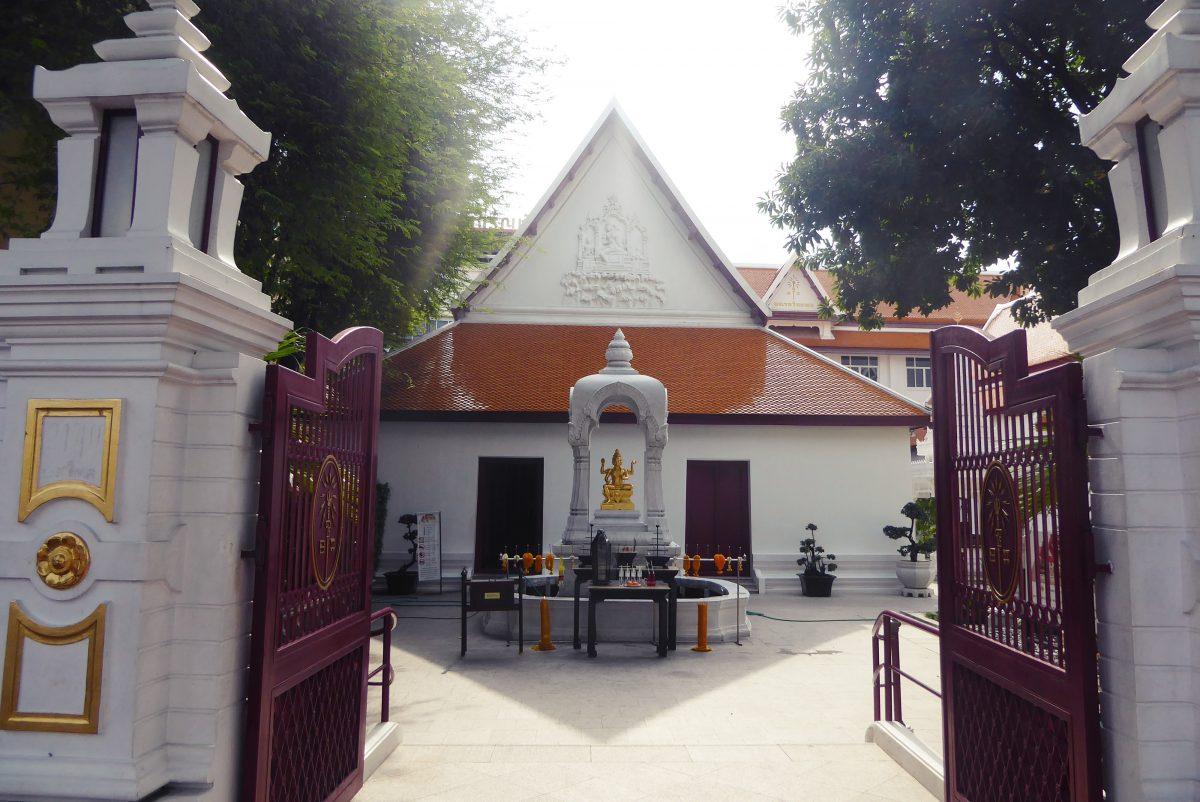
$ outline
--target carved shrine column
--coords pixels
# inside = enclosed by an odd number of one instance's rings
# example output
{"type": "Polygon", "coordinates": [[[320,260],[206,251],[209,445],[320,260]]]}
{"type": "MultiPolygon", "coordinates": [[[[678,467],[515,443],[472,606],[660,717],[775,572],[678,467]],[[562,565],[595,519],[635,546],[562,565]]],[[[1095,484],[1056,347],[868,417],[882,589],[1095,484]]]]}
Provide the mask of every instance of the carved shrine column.
{"type": "Polygon", "coordinates": [[[570,509],[566,532],[568,539],[571,533],[588,533],[588,528],[590,493],[590,447],[587,443],[572,445],[574,458],[573,481],[570,509]]]}
{"type": "Polygon", "coordinates": [[[646,522],[648,529],[653,531],[655,526],[660,527],[660,532],[666,533],[665,506],[662,484],[662,459],[663,447],[647,445],[645,451],[645,488],[646,522]]]}

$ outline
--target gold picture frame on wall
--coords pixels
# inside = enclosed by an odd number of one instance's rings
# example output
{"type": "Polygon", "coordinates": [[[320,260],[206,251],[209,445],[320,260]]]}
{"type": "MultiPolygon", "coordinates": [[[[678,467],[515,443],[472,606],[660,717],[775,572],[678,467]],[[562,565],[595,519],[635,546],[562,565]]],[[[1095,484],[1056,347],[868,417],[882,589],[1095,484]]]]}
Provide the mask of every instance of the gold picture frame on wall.
{"type": "Polygon", "coordinates": [[[18,521],[24,521],[33,510],[52,500],[60,498],[77,498],[95,506],[110,523],[114,520],[115,492],[122,401],[118,399],[28,399],[18,514],[18,521]],[[70,476],[41,484],[46,421],[55,418],[100,418],[103,424],[98,448],[96,481],[70,476]]]}
{"type": "Polygon", "coordinates": [[[105,630],[106,604],[101,604],[86,618],[74,624],[56,627],[40,624],[25,613],[16,601],[10,602],[2,686],[0,690],[0,729],[11,730],[93,734],[98,732],[105,630]],[[29,640],[50,646],[65,646],[87,640],[87,651],[81,714],[62,713],[20,709],[20,688],[26,644],[29,640]]]}

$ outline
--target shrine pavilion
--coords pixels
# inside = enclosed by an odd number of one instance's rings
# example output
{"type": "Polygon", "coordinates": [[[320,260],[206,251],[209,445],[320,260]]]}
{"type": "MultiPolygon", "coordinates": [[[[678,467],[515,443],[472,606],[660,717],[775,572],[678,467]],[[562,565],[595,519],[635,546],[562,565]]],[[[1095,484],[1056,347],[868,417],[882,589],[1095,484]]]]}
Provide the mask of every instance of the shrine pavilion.
{"type": "MultiPolygon", "coordinates": [[[[670,444],[661,455],[662,535],[694,551],[748,554],[761,575],[792,578],[800,535],[811,521],[830,552],[838,553],[843,586],[893,587],[894,550],[879,531],[911,497],[910,432],[929,423],[923,405],[768,327],[772,312],[707,233],[618,106],[606,110],[529,217],[464,297],[452,323],[413,342],[385,360],[378,479],[393,487],[383,567],[399,560],[399,513],[437,511],[442,515],[442,569],[447,575],[466,565],[478,571],[498,570],[498,554],[511,547],[548,549],[562,541],[570,513],[574,457],[566,439],[570,390],[580,378],[601,370],[616,329],[624,330],[636,372],[663,382],[669,398],[670,444]]],[[[615,403],[601,416],[585,473],[594,507],[601,496],[600,458],[617,450],[645,465],[645,441],[628,406],[615,403]]],[[[634,476],[634,504],[646,510],[645,485],[634,476]]]]}

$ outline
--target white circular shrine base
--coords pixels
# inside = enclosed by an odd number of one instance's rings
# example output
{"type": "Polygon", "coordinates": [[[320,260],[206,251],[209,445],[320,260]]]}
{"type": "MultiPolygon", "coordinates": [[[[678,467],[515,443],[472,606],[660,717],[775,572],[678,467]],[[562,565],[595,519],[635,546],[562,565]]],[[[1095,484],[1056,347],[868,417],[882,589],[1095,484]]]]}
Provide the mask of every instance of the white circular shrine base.
{"type": "MultiPolygon", "coordinates": [[[[747,613],[750,595],[746,589],[726,580],[711,579],[706,581],[725,587],[728,595],[703,598],[679,598],[677,613],[677,644],[694,644],[697,639],[697,612],[699,603],[708,603],[708,642],[713,643],[732,643],[736,640],[739,600],[741,617],[741,639],[749,638],[751,628],[747,613]]],[[[605,600],[597,609],[599,642],[635,642],[650,643],[655,637],[657,613],[654,603],[649,600],[605,600]]],[[[549,598],[551,617],[551,636],[555,643],[571,643],[573,636],[573,597],[564,587],[559,596],[549,598]]],[[[483,633],[493,637],[516,641],[518,634],[518,615],[515,610],[509,612],[485,612],[481,614],[483,633]]],[[[526,646],[536,642],[540,636],[540,605],[542,597],[526,596],[524,600],[524,625],[526,646]]],[[[579,620],[581,642],[586,649],[588,625],[588,604],[586,588],[580,599],[579,620]]]]}

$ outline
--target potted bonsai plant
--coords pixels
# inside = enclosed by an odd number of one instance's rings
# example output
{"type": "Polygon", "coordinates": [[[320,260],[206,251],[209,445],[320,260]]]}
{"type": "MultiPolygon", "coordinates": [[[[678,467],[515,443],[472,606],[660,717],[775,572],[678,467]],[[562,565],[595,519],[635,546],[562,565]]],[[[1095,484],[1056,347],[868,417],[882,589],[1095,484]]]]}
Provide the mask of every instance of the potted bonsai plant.
{"type": "Polygon", "coordinates": [[[923,499],[905,504],[900,514],[909,519],[909,527],[887,525],[882,530],[889,539],[908,541],[896,549],[901,556],[896,563],[896,576],[907,590],[925,591],[932,583],[935,576],[935,564],[931,557],[936,548],[935,526],[931,509],[933,499],[923,499]]]}
{"type": "Polygon", "coordinates": [[[416,592],[418,573],[408,570],[416,564],[417,516],[413,514],[404,514],[398,521],[407,528],[402,538],[409,543],[409,561],[396,570],[385,573],[389,595],[410,595],[416,592]]]}
{"type": "Polygon", "coordinates": [[[797,564],[804,569],[798,575],[801,581],[802,595],[809,597],[829,597],[836,577],[833,573],[837,568],[835,555],[826,553],[824,548],[816,543],[817,525],[810,523],[805,526],[809,536],[801,541],[800,549],[803,556],[797,560],[797,564]]]}

